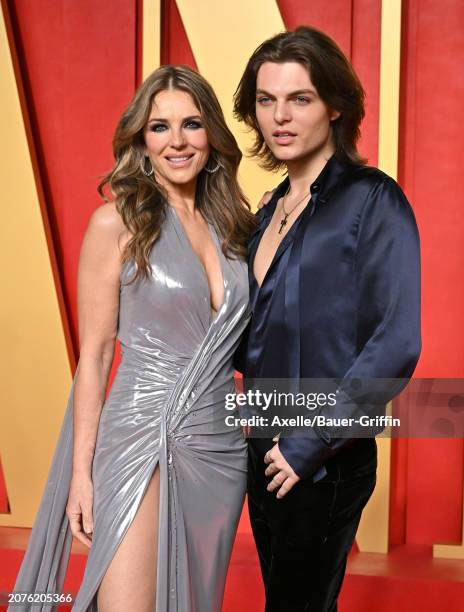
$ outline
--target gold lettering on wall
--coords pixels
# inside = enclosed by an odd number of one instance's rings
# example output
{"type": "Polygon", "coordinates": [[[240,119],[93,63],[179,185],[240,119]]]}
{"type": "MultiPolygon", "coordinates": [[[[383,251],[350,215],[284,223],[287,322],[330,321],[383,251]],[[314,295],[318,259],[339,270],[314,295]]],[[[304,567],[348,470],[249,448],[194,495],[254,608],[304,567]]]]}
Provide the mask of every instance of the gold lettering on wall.
{"type": "Polygon", "coordinates": [[[161,0],[143,0],[143,10],[142,23],[143,27],[142,42],[143,47],[142,66],[142,79],[144,80],[154,70],[159,67],[160,63],[161,37],[161,0]]]}
{"type": "Polygon", "coordinates": [[[0,514],[0,526],[31,527],[43,492],[65,409],[71,382],[71,371],[56,289],[38,195],[20,100],[20,89],[16,80],[12,51],[9,44],[6,16],[2,7],[0,18],[0,73],[2,77],[2,111],[0,115],[0,130],[2,137],[0,180],[2,187],[2,221],[0,229],[0,256],[3,263],[2,298],[0,302],[1,344],[0,360],[2,409],[0,420],[0,449],[10,509],[10,514],[0,514]]]}

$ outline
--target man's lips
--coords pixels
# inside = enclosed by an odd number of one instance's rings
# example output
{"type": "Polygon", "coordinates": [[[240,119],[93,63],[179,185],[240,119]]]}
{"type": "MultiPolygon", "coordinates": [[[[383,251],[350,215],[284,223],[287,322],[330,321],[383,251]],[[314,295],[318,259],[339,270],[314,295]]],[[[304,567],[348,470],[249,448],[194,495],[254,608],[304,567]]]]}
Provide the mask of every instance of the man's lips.
{"type": "Polygon", "coordinates": [[[292,142],[296,135],[295,133],[285,130],[277,130],[273,132],[273,137],[275,141],[279,144],[284,145],[289,144],[292,142]]]}

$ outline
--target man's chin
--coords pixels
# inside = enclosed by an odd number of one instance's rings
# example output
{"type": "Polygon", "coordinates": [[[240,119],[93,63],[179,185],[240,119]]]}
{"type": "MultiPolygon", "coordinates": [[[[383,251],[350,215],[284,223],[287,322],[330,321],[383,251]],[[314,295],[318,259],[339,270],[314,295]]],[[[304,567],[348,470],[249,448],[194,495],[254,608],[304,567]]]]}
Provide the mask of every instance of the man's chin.
{"type": "Polygon", "coordinates": [[[283,162],[287,162],[296,161],[300,159],[305,156],[299,151],[295,150],[295,148],[290,146],[286,147],[281,146],[279,148],[272,150],[274,157],[278,160],[283,162]]]}

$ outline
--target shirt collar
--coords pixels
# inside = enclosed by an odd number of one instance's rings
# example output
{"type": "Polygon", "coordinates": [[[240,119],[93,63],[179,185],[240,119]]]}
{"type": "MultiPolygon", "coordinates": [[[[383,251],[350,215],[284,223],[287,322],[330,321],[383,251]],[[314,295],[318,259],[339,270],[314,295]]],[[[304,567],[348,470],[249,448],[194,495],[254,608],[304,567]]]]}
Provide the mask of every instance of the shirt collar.
{"type": "MultiPolygon", "coordinates": [[[[329,198],[331,193],[339,184],[349,167],[347,163],[343,163],[336,158],[334,153],[329,159],[316,179],[310,186],[311,197],[316,196],[318,204],[324,204],[329,198]]],[[[260,210],[260,217],[263,219],[273,215],[278,199],[283,196],[288,188],[289,184],[288,175],[277,187],[269,203],[260,210]]]]}
{"type": "Polygon", "coordinates": [[[268,204],[263,207],[260,212],[260,216],[263,219],[273,215],[278,200],[284,195],[288,188],[289,184],[289,177],[287,176],[277,187],[274,192],[268,204]]]}

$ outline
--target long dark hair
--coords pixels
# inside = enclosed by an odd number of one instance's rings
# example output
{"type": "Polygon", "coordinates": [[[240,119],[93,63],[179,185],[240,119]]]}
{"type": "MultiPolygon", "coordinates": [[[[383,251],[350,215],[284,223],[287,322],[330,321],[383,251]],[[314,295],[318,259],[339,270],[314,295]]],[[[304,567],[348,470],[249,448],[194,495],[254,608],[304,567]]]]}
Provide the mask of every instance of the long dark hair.
{"type": "Polygon", "coordinates": [[[306,68],[321,98],[330,108],[339,112],[340,116],[332,122],[335,149],[335,154],[340,160],[358,164],[366,163],[357,150],[357,144],[360,134],[360,124],[365,114],[364,105],[365,92],[349,61],[334,41],[324,33],[312,27],[300,26],[294,31],[281,33],[263,42],[255,51],[248,62],[234,96],[234,114],[237,119],[244,122],[254,133],[255,140],[249,154],[259,157],[262,166],[269,170],[278,170],[285,167],[285,163],[275,158],[265,142],[256,118],[256,84],[259,69],[264,62],[298,62],[306,68]]]}
{"type": "Polygon", "coordinates": [[[122,260],[135,259],[137,271],[131,282],[140,276],[148,278],[151,272],[149,258],[152,246],[159,236],[168,205],[166,192],[153,176],[147,177],[142,170],[144,159],[144,129],[147,123],[155,96],[163,90],[180,90],[189,94],[199,110],[208,137],[210,148],[209,167],[220,165],[218,170],[212,174],[202,170],[197,178],[196,205],[208,221],[213,224],[221,240],[221,248],[225,255],[245,258],[249,234],[254,225],[254,219],[247,201],[238,184],[237,171],[242,155],[234,137],[227,126],[219,103],[209,83],[198,73],[186,66],[165,65],[153,72],[139,88],[118,123],[113,140],[114,167],[103,179],[98,187],[98,191],[106,201],[113,199],[125,225],[132,235],[122,254],[122,260]]]}

